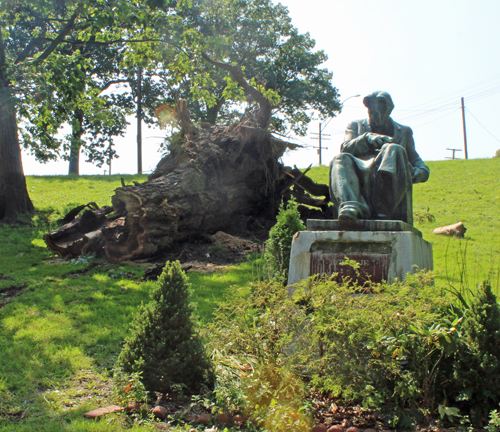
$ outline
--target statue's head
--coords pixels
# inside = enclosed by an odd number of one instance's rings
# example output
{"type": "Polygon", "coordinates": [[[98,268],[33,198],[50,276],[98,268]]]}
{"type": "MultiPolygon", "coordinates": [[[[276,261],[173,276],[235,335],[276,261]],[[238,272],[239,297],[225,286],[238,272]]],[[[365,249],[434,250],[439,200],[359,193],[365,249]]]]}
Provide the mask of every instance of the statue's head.
{"type": "Polygon", "coordinates": [[[376,91],[366,96],[363,100],[364,105],[368,108],[368,112],[370,124],[372,125],[381,127],[385,124],[394,108],[394,104],[391,97],[387,92],[383,91],[376,91]]]}

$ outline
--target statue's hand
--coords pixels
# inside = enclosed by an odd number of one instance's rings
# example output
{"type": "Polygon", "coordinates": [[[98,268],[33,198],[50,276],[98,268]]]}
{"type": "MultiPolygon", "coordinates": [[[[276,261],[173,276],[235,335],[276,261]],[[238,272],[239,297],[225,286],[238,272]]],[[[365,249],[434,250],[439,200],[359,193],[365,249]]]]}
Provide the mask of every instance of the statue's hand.
{"type": "Polygon", "coordinates": [[[412,183],[418,183],[427,181],[429,174],[428,172],[422,169],[416,168],[415,167],[413,172],[412,179],[412,183]]]}
{"type": "Polygon", "coordinates": [[[380,149],[384,144],[391,142],[392,138],[388,136],[375,133],[371,132],[367,132],[369,133],[366,133],[366,140],[369,146],[376,150],[380,149]]]}

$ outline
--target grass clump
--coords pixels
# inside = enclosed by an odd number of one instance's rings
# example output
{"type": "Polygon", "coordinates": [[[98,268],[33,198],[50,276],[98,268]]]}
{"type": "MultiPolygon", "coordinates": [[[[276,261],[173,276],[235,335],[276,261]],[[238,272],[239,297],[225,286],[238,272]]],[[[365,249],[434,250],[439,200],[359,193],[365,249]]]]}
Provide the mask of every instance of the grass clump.
{"type": "Polygon", "coordinates": [[[201,339],[196,335],[191,318],[191,309],[189,304],[187,278],[181,269],[180,264],[177,260],[173,263],[167,262],[155,288],[151,292],[152,301],[140,307],[131,324],[131,334],[127,339],[117,361],[117,367],[121,367],[126,373],[142,372],[142,381],[147,390],[166,393],[176,386],[194,391],[207,381],[207,375],[210,369],[209,363],[205,355],[201,339]]]}
{"type": "Polygon", "coordinates": [[[302,222],[297,208],[299,204],[291,198],[286,205],[283,202],[280,206],[276,224],[271,229],[269,233],[269,238],[266,242],[266,248],[264,257],[271,279],[277,280],[283,284],[287,284],[291,246],[293,237],[297,232],[305,230],[305,226],[302,222]]]}

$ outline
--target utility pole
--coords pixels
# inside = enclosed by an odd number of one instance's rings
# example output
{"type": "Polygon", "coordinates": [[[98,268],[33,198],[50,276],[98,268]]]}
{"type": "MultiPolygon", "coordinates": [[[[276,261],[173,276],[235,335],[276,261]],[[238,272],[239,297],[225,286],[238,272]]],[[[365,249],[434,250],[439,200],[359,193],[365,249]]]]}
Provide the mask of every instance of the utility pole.
{"type": "MultiPolygon", "coordinates": [[[[326,136],[332,136],[329,134],[324,134],[322,133],[333,118],[334,117],[332,117],[322,122],[319,123],[319,133],[312,133],[312,135],[318,135],[317,137],[313,137],[313,139],[318,139],[319,141],[319,145],[317,148],[318,153],[319,157],[319,166],[323,165],[322,164],[322,151],[323,149],[328,150],[328,148],[326,147],[322,147],[322,139],[326,140],[329,138],[322,138],[326,136]]],[[[342,109],[346,101],[352,98],[359,97],[361,95],[357,94],[347,98],[340,104],[340,108],[342,109]]]]}
{"type": "Polygon", "coordinates": [[[109,149],[109,164],[108,162],[109,168],[109,175],[111,175],[112,161],[112,145],[110,140],[109,149]]]}
{"type": "Polygon", "coordinates": [[[328,140],[328,138],[323,138],[326,136],[330,136],[330,134],[323,134],[324,128],[322,123],[320,121],[319,126],[319,133],[312,133],[312,135],[318,135],[312,138],[314,139],[318,139],[319,140],[319,144],[317,148],[317,150],[319,157],[319,166],[323,165],[322,164],[322,150],[328,150],[328,147],[322,147],[322,140],[328,140]]]}
{"type": "Polygon", "coordinates": [[[138,67],[137,84],[137,152],[138,174],[142,174],[142,67],[138,67]]]}
{"type": "Polygon", "coordinates": [[[321,127],[321,123],[319,123],[319,135],[318,133],[319,145],[318,151],[319,157],[319,166],[323,165],[322,164],[322,148],[321,143],[322,145],[321,137],[322,139],[321,134],[322,130],[321,127]]]}
{"type": "Polygon", "coordinates": [[[464,142],[464,146],[465,158],[466,160],[468,159],[467,142],[466,131],[465,114],[464,99],[462,96],[461,101],[462,116],[463,124],[463,128],[464,142]]]}
{"type": "Polygon", "coordinates": [[[452,159],[452,160],[456,159],[455,154],[458,151],[462,151],[462,149],[447,148],[446,150],[452,151],[452,157],[450,158],[451,157],[446,157],[447,159],[452,159]]]}

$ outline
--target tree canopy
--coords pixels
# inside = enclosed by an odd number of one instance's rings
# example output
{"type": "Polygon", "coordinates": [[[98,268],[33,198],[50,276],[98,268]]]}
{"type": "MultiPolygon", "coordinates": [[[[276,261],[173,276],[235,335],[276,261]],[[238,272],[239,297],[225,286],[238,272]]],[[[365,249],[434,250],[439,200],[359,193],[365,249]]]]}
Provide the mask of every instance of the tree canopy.
{"type": "Polygon", "coordinates": [[[337,90],[331,83],[332,73],[319,67],[327,58],[323,51],[313,51],[315,43],[309,34],[300,34],[292,24],[286,7],[274,4],[268,0],[218,0],[206,1],[194,0],[190,7],[182,11],[184,29],[183,38],[176,43],[187,51],[181,52],[171,45],[163,46],[158,55],[153,68],[149,68],[149,85],[158,103],[158,97],[163,95],[165,103],[173,103],[176,98],[188,99],[191,116],[196,120],[212,124],[229,122],[241,116],[243,108],[250,108],[255,101],[227,68],[221,68],[221,62],[241,70],[246,81],[261,91],[272,103],[271,129],[280,133],[292,131],[300,135],[306,135],[307,127],[315,112],[323,118],[332,116],[340,109],[337,90]]]}
{"type": "MultiPolygon", "coordinates": [[[[290,21],[287,9],[268,0],[143,0],[136,2],[125,0],[24,0],[4,0],[0,6],[0,120],[10,125],[0,138],[0,185],[14,177],[19,177],[18,190],[25,189],[19,147],[18,124],[23,142],[41,161],[60,157],[73,158],[83,144],[90,159],[101,163],[112,154],[112,139],[125,131],[125,116],[132,108],[135,86],[128,86],[123,93],[103,93],[114,83],[134,83],[137,67],[145,68],[145,106],[149,108],[149,119],[157,106],[187,98],[192,119],[212,124],[228,122],[257,105],[268,107],[261,126],[281,133],[290,130],[303,135],[315,111],[322,117],[331,116],[339,109],[337,90],[331,83],[331,73],[319,67],[327,58],[322,51],[314,51],[314,42],[308,34],[300,34],[290,21]],[[71,124],[72,132],[62,139],[56,134],[64,123],[71,124]]],[[[27,192],[20,192],[19,201],[25,202],[13,214],[31,208],[27,192]]],[[[0,195],[0,220],[9,213],[6,195],[0,195]]]]}

